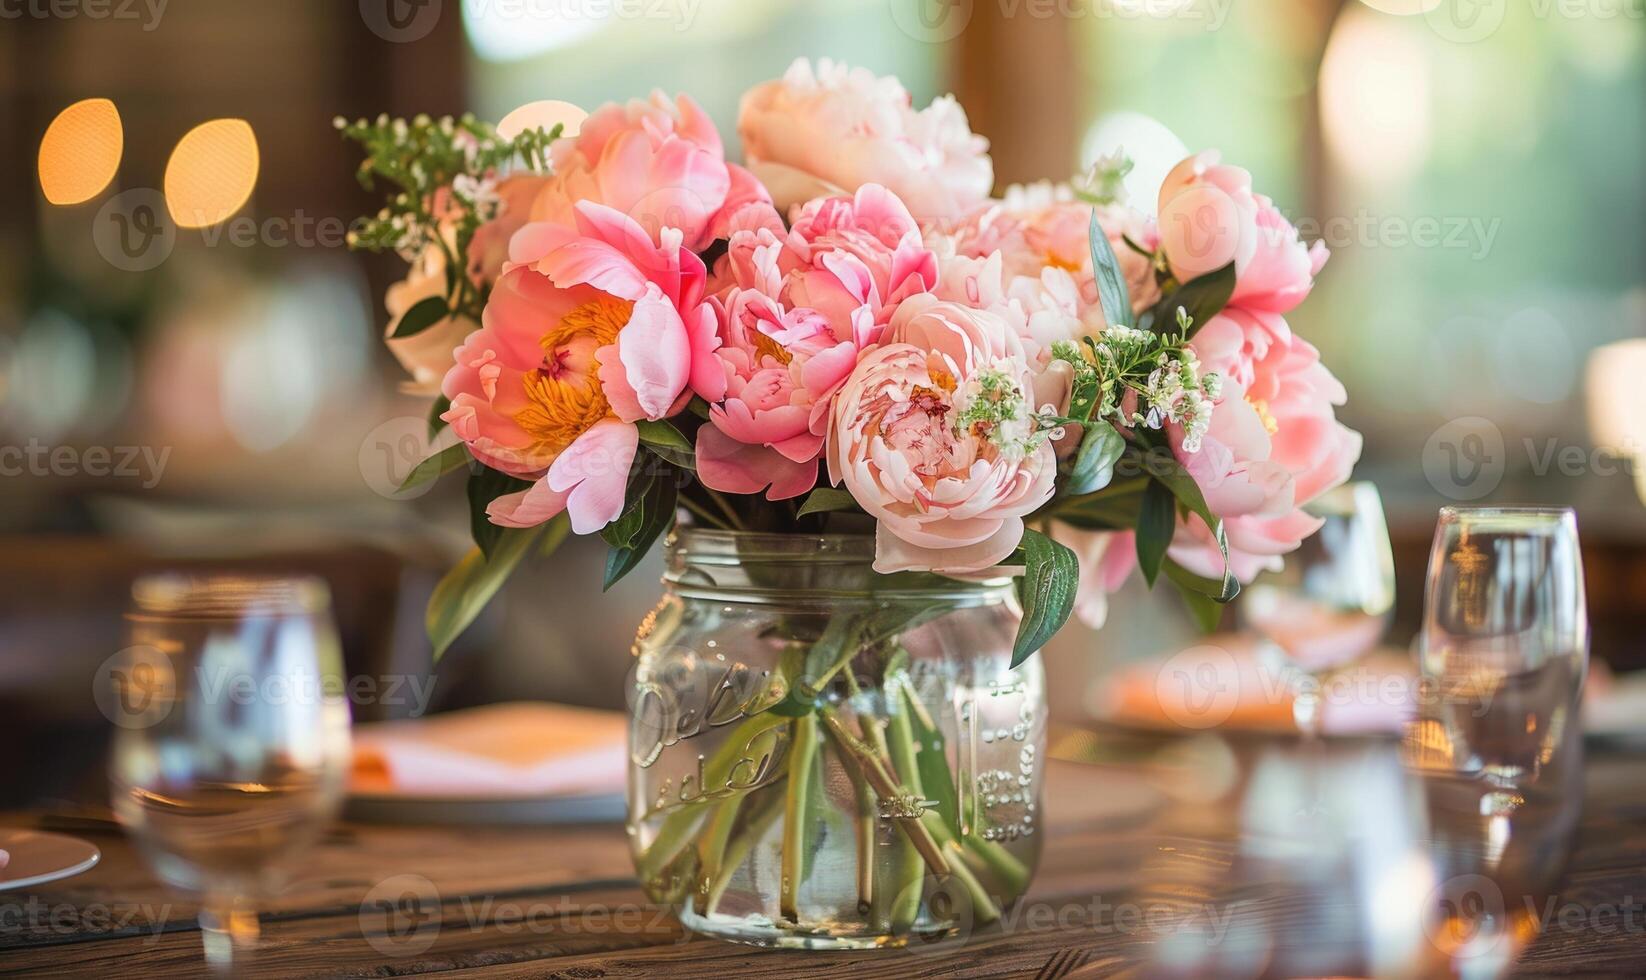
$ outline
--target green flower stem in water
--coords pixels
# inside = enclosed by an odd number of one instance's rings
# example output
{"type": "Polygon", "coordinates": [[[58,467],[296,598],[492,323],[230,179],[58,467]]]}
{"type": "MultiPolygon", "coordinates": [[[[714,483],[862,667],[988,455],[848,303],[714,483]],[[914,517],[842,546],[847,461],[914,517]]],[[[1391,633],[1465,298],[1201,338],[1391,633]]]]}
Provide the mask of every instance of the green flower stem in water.
{"type": "Polygon", "coordinates": [[[711,916],[717,909],[720,901],[732,878],[754,848],[785,808],[776,792],[768,792],[764,788],[750,795],[750,804],[743,809],[745,818],[738,830],[731,838],[725,850],[720,868],[714,876],[703,906],[703,916],[711,916]]]}
{"type": "Polygon", "coordinates": [[[706,902],[714,880],[718,877],[723,866],[724,856],[743,802],[742,797],[733,797],[714,805],[698,837],[699,856],[698,869],[698,892],[706,902]]]}
{"type": "MultiPolygon", "coordinates": [[[[894,689],[888,689],[886,698],[889,720],[886,731],[886,740],[893,764],[901,780],[902,786],[914,800],[925,800],[916,757],[916,748],[907,711],[894,689]]],[[[904,934],[912,927],[918,914],[923,895],[921,857],[911,849],[906,851],[898,869],[899,887],[896,906],[892,911],[893,932],[904,934]]]]}
{"type": "MultiPolygon", "coordinates": [[[[693,830],[709,804],[725,800],[723,795],[715,799],[700,799],[680,806],[668,815],[651,845],[636,863],[639,876],[644,882],[653,879],[693,840],[693,830]]],[[[704,762],[702,772],[705,786],[724,787],[749,746],[771,729],[787,723],[788,719],[769,710],[750,717],[740,724],[714,754],[704,762]]]]}
{"type": "Polygon", "coordinates": [[[780,914],[792,922],[800,922],[798,894],[806,875],[806,830],[812,819],[810,793],[812,785],[812,770],[817,761],[818,737],[817,715],[807,714],[793,719],[781,865],[780,914]]]}

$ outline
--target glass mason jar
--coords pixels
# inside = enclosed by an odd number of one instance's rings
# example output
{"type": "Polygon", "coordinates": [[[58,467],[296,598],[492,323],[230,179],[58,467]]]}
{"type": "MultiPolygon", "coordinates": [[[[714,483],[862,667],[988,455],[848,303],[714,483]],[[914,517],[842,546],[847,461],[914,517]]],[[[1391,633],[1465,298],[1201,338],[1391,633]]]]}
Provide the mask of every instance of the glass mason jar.
{"type": "Polygon", "coordinates": [[[639,628],[627,697],[630,710],[629,835],[642,885],[653,900],[674,907],[687,928],[719,938],[768,946],[834,948],[889,946],[987,926],[1024,892],[1037,862],[1046,719],[1044,679],[1037,657],[1013,669],[1010,652],[1021,613],[1008,579],[965,581],[924,574],[879,575],[872,570],[872,536],[756,534],[679,528],[668,539],[664,598],[639,628]]]}

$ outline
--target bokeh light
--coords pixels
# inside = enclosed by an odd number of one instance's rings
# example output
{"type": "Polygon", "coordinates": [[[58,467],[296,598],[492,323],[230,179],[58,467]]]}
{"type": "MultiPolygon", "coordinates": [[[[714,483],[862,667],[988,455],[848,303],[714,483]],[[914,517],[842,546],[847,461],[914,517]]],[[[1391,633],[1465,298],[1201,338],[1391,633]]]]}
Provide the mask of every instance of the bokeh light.
{"type": "Polygon", "coordinates": [[[1425,29],[1354,8],[1341,18],[1327,45],[1320,73],[1320,97],[1324,138],[1334,158],[1345,171],[1372,182],[1394,182],[1414,174],[1426,160],[1432,140],[1430,65],[1424,47],[1411,33],[1425,29]]]}
{"type": "Polygon", "coordinates": [[[168,210],[176,224],[183,228],[204,228],[224,221],[245,204],[255,186],[259,170],[259,152],[254,132],[247,122],[237,119],[217,119],[202,124],[185,134],[173,151],[165,171],[164,190],[168,210]]]}
{"type": "Polygon", "coordinates": [[[508,113],[496,126],[500,136],[510,139],[529,129],[536,128],[551,130],[557,123],[563,126],[562,136],[568,137],[577,135],[581,125],[588,115],[586,111],[572,103],[559,100],[541,100],[522,105],[508,113]]]}
{"type": "Polygon", "coordinates": [[[103,191],[116,176],[123,153],[123,125],[114,102],[104,98],[91,98],[72,104],[57,115],[45,132],[39,148],[38,169],[40,184],[46,199],[54,205],[75,205],[91,200],[103,191]]]}

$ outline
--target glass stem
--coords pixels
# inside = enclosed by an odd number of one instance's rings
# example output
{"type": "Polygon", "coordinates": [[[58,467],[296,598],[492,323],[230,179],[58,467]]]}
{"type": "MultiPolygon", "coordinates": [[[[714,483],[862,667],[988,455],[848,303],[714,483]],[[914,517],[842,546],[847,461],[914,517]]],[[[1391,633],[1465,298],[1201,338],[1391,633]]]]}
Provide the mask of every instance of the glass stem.
{"type": "Polygon", "coordinates": [[[256,912],[235,896],[209,896],[203,903],[197,916],[201,927],[205,959],[209,967],[216,973],[227,974],[244,968],[250,961],[260,935],[260,927],[256,912]]]}

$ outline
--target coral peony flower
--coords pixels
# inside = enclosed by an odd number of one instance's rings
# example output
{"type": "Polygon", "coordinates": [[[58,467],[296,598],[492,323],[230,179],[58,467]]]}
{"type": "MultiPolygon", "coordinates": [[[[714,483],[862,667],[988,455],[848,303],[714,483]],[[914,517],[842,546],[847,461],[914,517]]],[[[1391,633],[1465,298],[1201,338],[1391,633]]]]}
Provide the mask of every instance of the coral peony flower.
{"type": "Polygon", "coordinates": [[[849,193],[868,183],[882,184],[902,199],[921,222],[954,221],[984,201],[994,181],[986,140],[972,133],[963,110],[951,96],[940,97],[924,110],[913,110],[910,95],[897,80],[821,58],[815,67],[805,58],[795,61],[781,78],[763,83],[743,95],[737,127],[752,171],[770,189],[780,209],[823,195],[849,193]]]}
{"type": "Polygon", "coordinates": [[[1053,451],[1036,427],[1028,366],[1014,334],[996,315],[927,296],[916,296],[899,306],[884,344],[865,354],[836,398],[827,444],[830,479],[844,484],[861,506],[877,519],[876,570],[930,570],[954,573],[978,571],[1000,563],[1019,544],[1024,518],[1051,497],[1057,467],[1053,451]]]}
{"type": "Polygon", "coordinates": [[[683,94],[672,103],[659,91],[648,99],[603,105],[582,122],[578,135],[557,140],[550,151],[555,173],[537,196],[532,208],[532,220],[574,226],[578,202],[597,202],[627,214],[655,238],[663,227],[680,229],[686,247],[696,252],[723,235],[732,215],[745,206],[769,201],[765,189],[745,169],[725,161],[722,141],[711,120],[693,100],[683,94]]]}
{"type": "Polygon", "coordinates": [[[500,471],[537,482],[530,489],[496,499],[487,510],[494,524],[532,526],[568,509],[577,534],[598,530],[621,513],[627,477],[639,442],[635,420],[662,418],[678,410],[692,393],[694,380],[710,385],[716,376],[692,368],[710,362],[715,344],[713,310],[702,298],[706,273],[699,258],[682,247],[678,231],[663,229],[659,246],[637,222],[610,208],[587,202],[575,209],[576,229],[530,223],[513,237],[510,266],[495,287],[483,315],[483,326],[464,341],[441,387],[452,405],[442,416],[478,460],[500,471]]]}
{"type": "Polygon", "coordinates": [[[937,282],[936,258],[923,244],[913,219],[897,197],[878,185],[864,185],[855,196],[811,201],[797,212],[794,227],[785,233],[775,215],[733,232],[720,276],[720,347],[716,355],[724,371],[724,401],[712,406],[709,423],[698,430],[698,475],[708,488],[737,493],[766,492],[771,500],[803,494],[816,483],[817,463],[828,427],[830,401],[855,365],[861,351],[878,342],[892,313],[908,296],[927,291],[937,282]]]}
{"type": "Polygon", "coordinates": [[[439,393],[442,379],[452,365],[453,351],[477,326],[467,316],[449,316],[420,332],[404,339],[393,337],[407,311],[426,298],[445,298],[448,285],[444,253],[437,245],[428,245],[412,262],[404,279],[388,288],[384,299],[389,318],[384,343],[412,378],[401,386],[409,394],[433,396],[439,393]]]}

